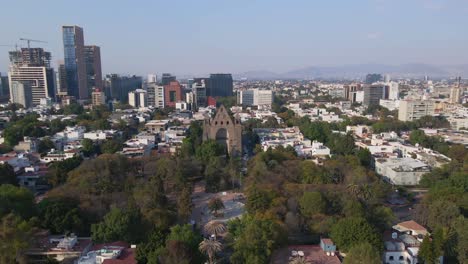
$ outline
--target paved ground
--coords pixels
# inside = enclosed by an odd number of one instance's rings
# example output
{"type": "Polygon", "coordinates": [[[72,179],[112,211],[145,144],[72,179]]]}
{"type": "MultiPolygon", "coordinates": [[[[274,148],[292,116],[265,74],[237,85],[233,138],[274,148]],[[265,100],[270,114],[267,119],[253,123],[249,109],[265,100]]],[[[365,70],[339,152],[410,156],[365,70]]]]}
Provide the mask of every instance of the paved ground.
{"type": "Polygon", "coordinates": [[[207,223],[212,220],[218,220],[216,221],[226,222],[230,219],[243,216],[244,210],[244,204],[243,199],[238,199],[244,195],[241,193],[229,192],[231,191],[216,193],[205,193],[204,182],[198,182],[194,187],[194,191],[192,194],[192,201],[194,205],[192,212],[191,220],[195,221],[198,227],[203,227],[207,223]],[[222,199],[225,207],[226,208],[218,213],[224,213],[223,217],[214,217],[209,211],[207,205],[209,200],[214,197],[218,197],[222,199]]]}

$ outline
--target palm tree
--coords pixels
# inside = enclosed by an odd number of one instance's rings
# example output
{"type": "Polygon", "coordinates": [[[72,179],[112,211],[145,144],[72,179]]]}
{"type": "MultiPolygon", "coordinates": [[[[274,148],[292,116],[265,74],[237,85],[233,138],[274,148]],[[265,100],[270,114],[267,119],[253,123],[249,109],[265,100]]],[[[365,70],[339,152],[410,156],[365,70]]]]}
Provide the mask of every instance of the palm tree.
{"type": "Polygon", "coordinates": [[[210,264],[216,263],[213,261],[216,254],[216,253],[222,250],[222,245],[219,241],[210,239],[204,239],[199,245],[199,250],[204,254],[208,255],[209,261],[210,264]]]}
{"type": "Polygon", "coordinates": [[[226,227],[224,223],[217,221],[209,221],[204,227],[205,232],[211,235],[211,234],[215,234],[215,239],[217,235],[225,232],[226,231],[226,227]]]}
{"type": "Polygon", "coordinates": [[[223,201],[219,198],[217,197],[213,197],[208,203],[208,208],[209,208],[211,213],[215,212],[214,213],[214,215],[217,216],[218,211],[225,208],[223,201]]]}

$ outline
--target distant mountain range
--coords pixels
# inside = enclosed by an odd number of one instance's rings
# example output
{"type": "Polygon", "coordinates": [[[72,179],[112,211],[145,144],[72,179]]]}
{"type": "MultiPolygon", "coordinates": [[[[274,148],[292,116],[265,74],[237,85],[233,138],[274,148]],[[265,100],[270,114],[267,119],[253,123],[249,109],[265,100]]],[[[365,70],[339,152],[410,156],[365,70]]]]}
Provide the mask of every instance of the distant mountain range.
{"type": "Polygon", "coordinates": [[[239,79],[244,78],[258,80],[291,79],[357,79],[364,78],[369,73],[375,73],[388,74],[393,78],[417,78],[427,76],[434,78],[444,78],[460,76],[466,78],[468,75],[468,64],[458,65],[451,65],[437,66],[425,64],[408,64],[396,65],[374,64],[358,64],[354,65],[332,66],[313,66],[304,68],[282,73],[277,73],[269,71],[251,71],[237,74],[233,74],[235,79],[239,79]]]}

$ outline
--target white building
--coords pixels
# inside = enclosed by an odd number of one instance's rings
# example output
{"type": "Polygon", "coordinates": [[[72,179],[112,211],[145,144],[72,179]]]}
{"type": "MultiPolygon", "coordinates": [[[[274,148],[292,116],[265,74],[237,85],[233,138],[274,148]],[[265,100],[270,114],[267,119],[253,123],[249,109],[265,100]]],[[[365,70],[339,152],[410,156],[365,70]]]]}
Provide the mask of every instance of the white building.
{"type": "Polygon", "coordinates": [[[30,108],[32,105],[32,91],[31,82],[26,82],[14,81],[10,83],[10,102],[20,104],[26,108],[30,108]]]}
{"type": "Polygon", "coordinates": [[[155,83],[148,83],[147,88],[147,98],[148,106],[153,106],[156,108],[164,108],[164,87],[160,86],[155,83]]]}
{"type": "Polygon", "coordinates": [[[239,103],[243,105],[244,106],[271,106],[271,105],[273,101],[273,92],[270,90],[251,89],[249,90],[241,91],[239,97],[239,103]]]}
{"type": "Polygon", "coordinates": [[[12,83],[16,81],[21,82],[31,82],[31,96],[33,105],[40,105],[40,98],[55,98],[55,90],[53,86],[55,82],[52,70],[45,67],[19,66],[11,66],[8,74],[9,76],[10,94],[14,94],[12,90],[13,86],[12,83]]]}
{"type": "Polygon", "coordinates": [[[147,96],[147,91],[141,89],[137,89],[137,90],[129,92],[128,95],[128,99],[129,105],[130,105],[136,108],[143,108],[148,106],[147,96]]]}
{"type": "Polygon", "coordinates": [[[430,172],[430,167],[425,163],[415,159],[406,157],[408,158],[377,158],[375,161],[375,171],[383,177],[383,179],[394,185],[417,185],[424,174],[430,172]]]}
{"type": "Polygon", "coordinates": [[[400,100],[398,118],[401,121],[412,121],[428,115],[430,116],[434,115],[434,107],[435,109],[434,101],[422,100],[400,100]]]}
{"type": "MultiPolygon", "coordinates": [[[[394,264],[399,264],[403,263],[408,264],[418,264],[423,262],[418,259],[419,251],[422,242],[425,236],[429,235],[427,229],[412,220],[409,221],[402,222],[392,227],[392,230],[384,233],[384,244],[383,263],[394,264]]],[[[443,257],[440,256],[437,263],[443,263],[443,257]]]]}
{"type": "Polygon", "coordinates": [[[399,83],[395,82],[390,82],[386,84],[389,86],[389,92],[388,99],[391,100],[398,100],[399,98],[399,83]]]}

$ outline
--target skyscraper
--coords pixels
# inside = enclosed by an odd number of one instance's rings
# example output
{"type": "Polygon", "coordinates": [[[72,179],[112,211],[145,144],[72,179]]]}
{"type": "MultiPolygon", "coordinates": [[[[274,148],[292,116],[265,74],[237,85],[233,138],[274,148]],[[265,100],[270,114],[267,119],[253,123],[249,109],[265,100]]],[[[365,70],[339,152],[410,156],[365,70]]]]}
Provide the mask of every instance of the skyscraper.
{"type": "Polygon", "coordinates": [[[64,57],[67,83],[68,95],[73,96],[77,99],[83,100],[89,98],[89,92],[87,86],[87,79],[85,55],[83,29],[77,26],[62,26],[64,50],[64,57]]]}
{"type": "MultiPolygon", "coordinates": [[[[9,79],[10,95],[13,95],[12,86],[13,82],[25,83],[28,82],[26,89],[20,87],[21,91],[20,95],[24,92],[31,93],[31,95],[27,94],[26,96],[31,98],[31,105],[39,105],[41,98],[48,98],[55,99],[55,95],[56,95],[54,71],[50,66],[51,54],[45,51],[41,48],[23,48],[20,50],[10,52],[10,66],[8,75],[9,79]]],[[[10,101],[14,102],[11,97],[10,101]]]]}
{"type": "Polygon", "coordinates": [[[91,91],[94,89],[102,89],[102,76],[101,63],[100,46],[91,45],[89,46],[84,46],[84,52],[86,65],[87,85],[88,89],[91,91]]]}
{"type": "Polygon", "coordinates": [[[128,102],[128,94],[129,92],[137,89],[142,88],[142,77],[136,76],[120,76],[117,74],[110,74],[106,76],[105,84],[106,88],[106,98],[114,99],[124,103],[128,102]]]}
{"type": "Polygon", "coordinates": [[[2,76],[0,72],[0,102],[3,102],[8,101],[8,100],[10,96],[10,92],[9,85],[8,76],[2,76]]]}
{"type": "Polygon", "coordinates": [[[232,75],[230,74],[218,73],[216,74],[210,74],[210,82],[208,86],[207,93],[208,96],[217,97],[221,97],[232,96],[233,94],[233,82],[232,75]]]}

